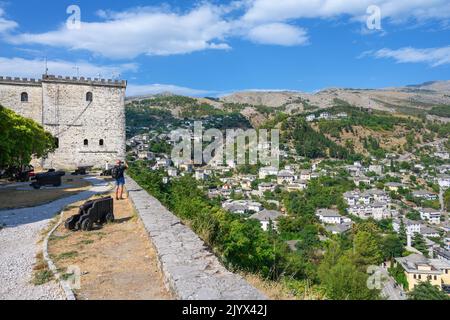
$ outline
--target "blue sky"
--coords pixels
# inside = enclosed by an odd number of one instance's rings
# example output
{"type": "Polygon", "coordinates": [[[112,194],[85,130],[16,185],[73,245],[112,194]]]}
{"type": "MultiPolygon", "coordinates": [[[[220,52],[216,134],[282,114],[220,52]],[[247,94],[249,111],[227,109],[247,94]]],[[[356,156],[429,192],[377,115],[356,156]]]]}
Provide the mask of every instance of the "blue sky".
{"type": "Polygon", "coordinates": [[[0,76],[38,77],[45,71],[44,62],[47,56],[49,73],[66,76],[119,77],[129,80],[128,95],[170,91],[182,94],[203,96],[224,94],[242,90],[294,90],[310,92],[330,87],[375,88],[413,84],[433,80],[450,80],[450,0],[307,0],[163,1],[121,1],[117,0],[63,1],[14,0],[0,2],[0,76]],[[66,22],[70,15],[66,11],[70,5],[78,5],[81,13],[80,28],[68,28],[66,22]],[[380,16],[381,29],[368,30],[367,21],[376,22],[380,16]]]}

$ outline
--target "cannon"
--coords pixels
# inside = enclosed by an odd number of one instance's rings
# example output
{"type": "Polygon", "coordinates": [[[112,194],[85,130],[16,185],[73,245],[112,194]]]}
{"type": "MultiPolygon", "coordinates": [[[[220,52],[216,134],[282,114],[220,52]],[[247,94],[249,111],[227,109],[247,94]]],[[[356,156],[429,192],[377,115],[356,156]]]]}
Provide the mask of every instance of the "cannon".
{"type": "Polygon", "coordinates": [[[86,202],[81,206],[80,206],[78,214],[75,215],[69,218],[65,221],[65,228],[69,230],[76,231],[80,230],[85,231],[89,231],[93,229],[94,223],[101,224],[110,223],[114,221],[113,200],[110,196],[98,199],[92,200],[86,202]]]}
{"type": "Polygon", "coordinates": [[[92,166],[79,166],[75,171],[71,173],[71,174],[75,176],[78,175],[86,175],[87,173],[87,171],[92,169],[92,166]]]}
{"type": "Polygon", "coordinates": [[[57,187],[61,186],[62,182],[62,178],[65,174],[65,172],[61,171],[51,171],[49,170],[48,172],[36,174],[33,179],[35,180],[29,185],[36,189],[40,189],[43,186],[52,186],[57,187]]]}

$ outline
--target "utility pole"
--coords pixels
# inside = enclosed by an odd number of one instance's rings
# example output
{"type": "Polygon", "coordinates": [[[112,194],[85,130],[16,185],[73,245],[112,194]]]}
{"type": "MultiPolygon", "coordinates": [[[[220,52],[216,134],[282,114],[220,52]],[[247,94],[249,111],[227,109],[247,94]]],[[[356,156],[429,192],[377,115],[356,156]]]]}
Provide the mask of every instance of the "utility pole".
{"type": "Polygon", "coordinates": [[[48,60],[46,55],[45,57],[45,74],[47,77],[48,73],[48,60]]]}
{"type": "Polygon", "coordinates": [[[72,68],[75,69],[77,73],[77,78],[79,78],[79,68],[80,67],[76,66],[72,68]]]}

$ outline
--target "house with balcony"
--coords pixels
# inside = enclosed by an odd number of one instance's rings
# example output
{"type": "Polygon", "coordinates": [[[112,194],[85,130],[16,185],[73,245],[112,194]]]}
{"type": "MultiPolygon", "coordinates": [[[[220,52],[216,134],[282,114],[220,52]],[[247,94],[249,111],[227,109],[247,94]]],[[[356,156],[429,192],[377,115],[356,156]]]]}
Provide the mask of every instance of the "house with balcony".
{"type": "Polygon", "coordinates": [[[439,197],[434,193],[426,190],[415,190],[411,193],[414,198],[426,200],[435,200],[439,197]]]}
{"type": "Polygon", "coordinates": [[[421,219],[429,222],[433,224],[439,224],[441,221],[441,214],[440,210],[429,208],[418,208],[418,210],[417,210],[420,214],[421,219]]]}

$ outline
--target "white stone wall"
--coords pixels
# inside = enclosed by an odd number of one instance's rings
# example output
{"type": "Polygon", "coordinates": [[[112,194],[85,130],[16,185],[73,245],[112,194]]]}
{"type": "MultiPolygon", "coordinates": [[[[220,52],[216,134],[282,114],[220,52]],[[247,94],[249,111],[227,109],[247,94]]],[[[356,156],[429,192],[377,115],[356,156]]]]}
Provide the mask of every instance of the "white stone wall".
{"type": "Polygon", "coordinates": [[[44,127],[59,138],[59,148],[44,161],[44,167],[69,168],[84,165],[98,167],[103,167],[107,161],[112,164],[116,159],[123,159],[125,155],[125,119],[124,102],[125,88],[79,84],[64,84],[53,82],[43,82],[44,117],[44,127]],[[86,101],[87,92],[93,92],[93,102],[86,101]],[[99,142],[102,138],[105,143],[102,147],[99,142]],[[84,139],[88,139],[88,146],[84,145],[84,139]]]}
{"type": "Polygon", "coordinates": [[[42,120],[42,88],[39,83],[33,84],[34,85],[25,83],[21,84],[9,84],[0,82],[0,105],[10,109],[23,116],[34,120],[40,124],[42,120]],[[21,102],[21,93],[25,91],[28,95],[28,102],[21,102]]]}
{"type": "Polygon", "coordinates": [[[0,104],[12,109],[23,116],[31,118],[38,122],[43,124],[44,128],[59,139],[59,148],[40,163],[45,168],[65,169],[69,170],[79,166],[93,166],[99,168],[104,167],[106,162],[113,163],[116,159],[125,159],[125,88],[118,85],[109,85],[96,82],[91,84],[80,81],[66,81],[43,79],[41,86],[33,86],[2,84],[0,81],[0,104]],[[29,103],[23,103],[19,100],[21,92],[27,92],[29,96],[29,103]],[[86,101],[86,92],[93,92],[93,102],[86,101]],[[84,145],[84,139],[88,139],[88,146],[84,145]],[[105,144],[100,145],[101,138],[105,144]]]}

